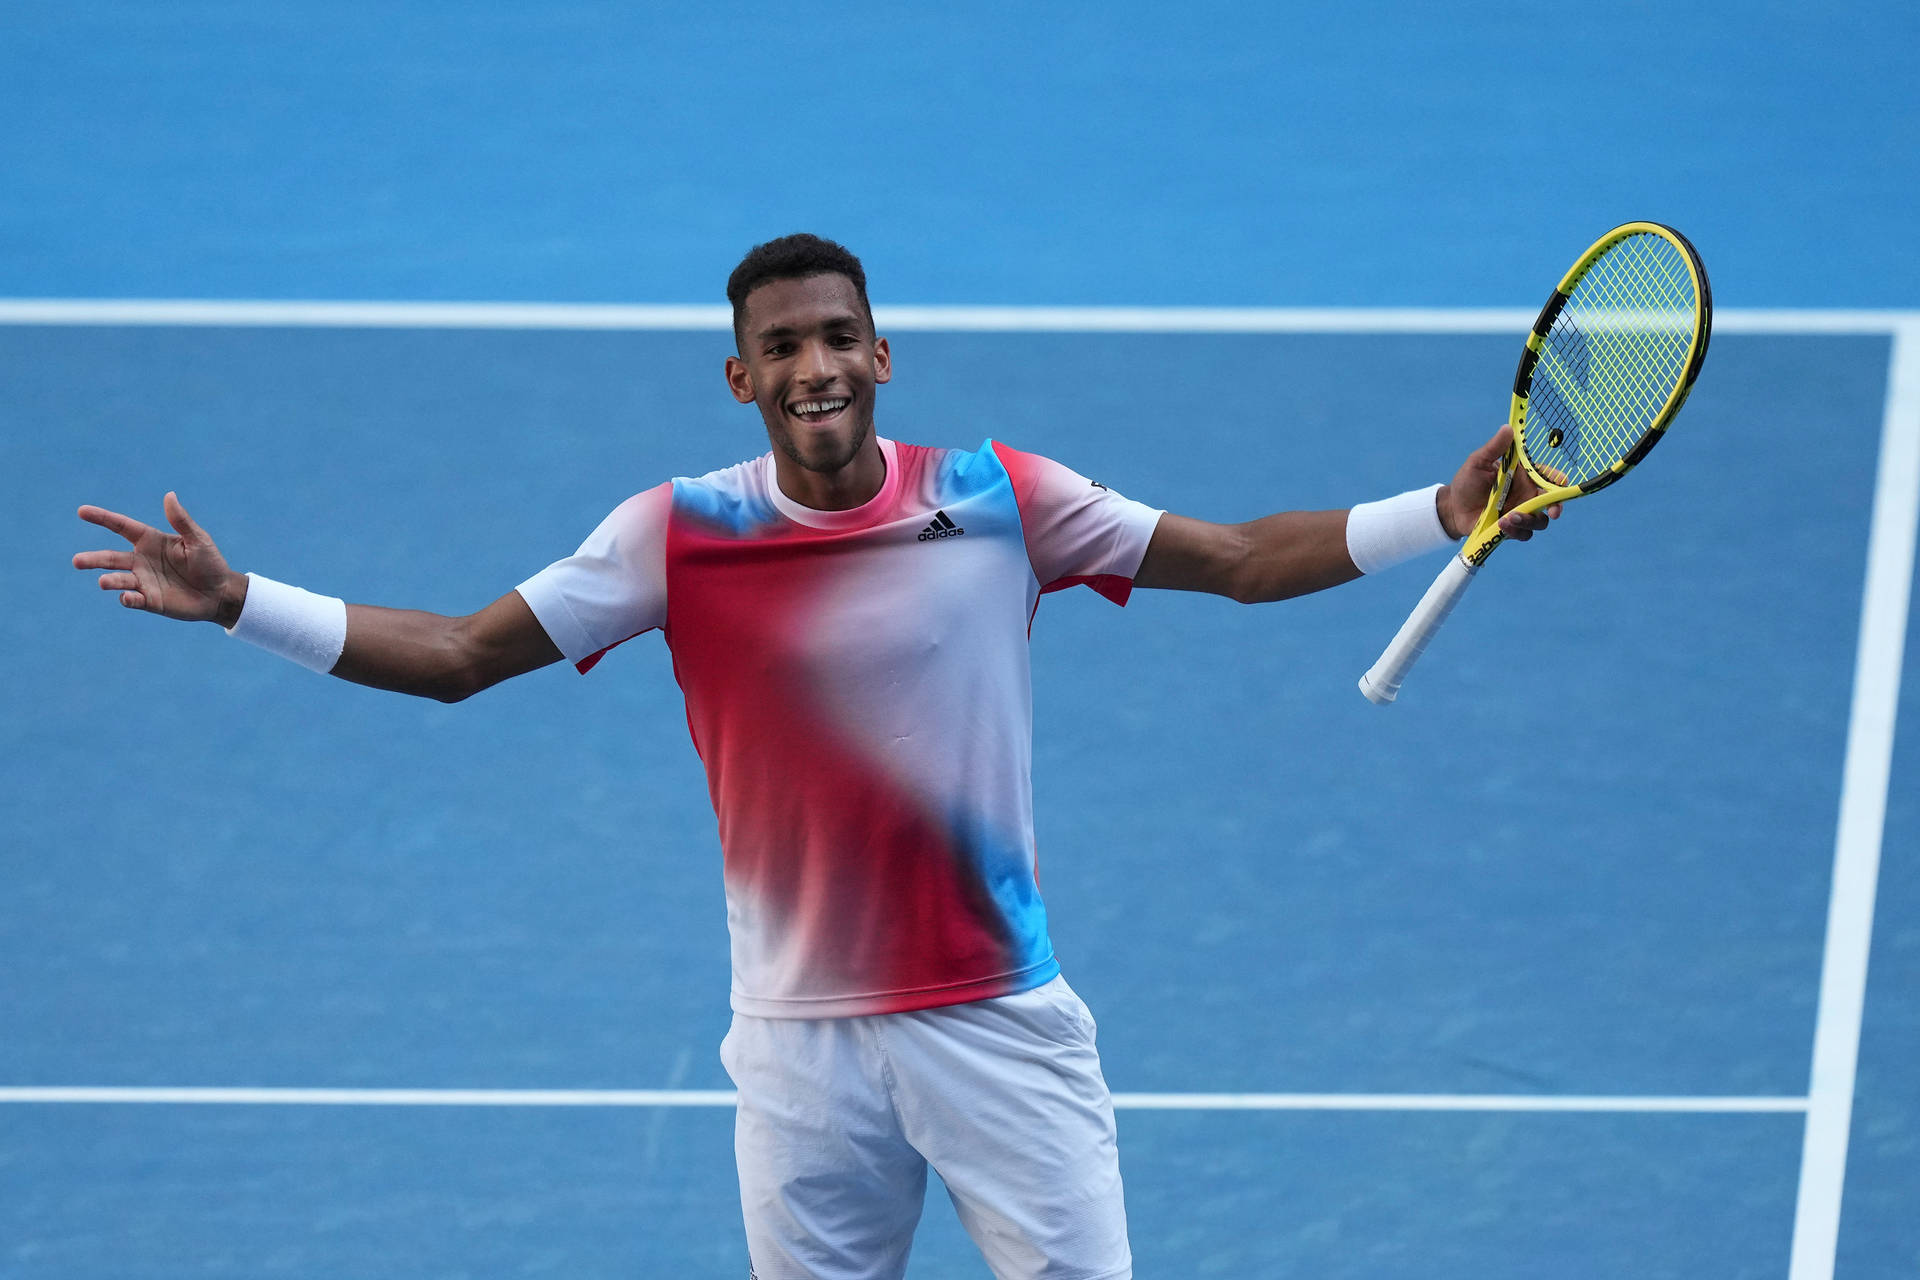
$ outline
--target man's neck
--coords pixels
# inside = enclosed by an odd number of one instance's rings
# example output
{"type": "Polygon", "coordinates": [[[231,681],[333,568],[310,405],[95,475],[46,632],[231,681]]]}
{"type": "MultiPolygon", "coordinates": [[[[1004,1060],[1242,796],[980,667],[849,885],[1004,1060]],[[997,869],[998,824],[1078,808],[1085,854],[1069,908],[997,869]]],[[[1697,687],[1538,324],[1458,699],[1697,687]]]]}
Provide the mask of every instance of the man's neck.
{"type": "Polygon", "coordinates": [[[844,511],[862,506],[878,495],[886,480],[886,462],[876,434],[869,433],[867,439],[846,466],[834,472],[816,472],[803,467],[779,449],[772,451],[777,483],[785,497],[803,506],[820,511],[844,511]]]}

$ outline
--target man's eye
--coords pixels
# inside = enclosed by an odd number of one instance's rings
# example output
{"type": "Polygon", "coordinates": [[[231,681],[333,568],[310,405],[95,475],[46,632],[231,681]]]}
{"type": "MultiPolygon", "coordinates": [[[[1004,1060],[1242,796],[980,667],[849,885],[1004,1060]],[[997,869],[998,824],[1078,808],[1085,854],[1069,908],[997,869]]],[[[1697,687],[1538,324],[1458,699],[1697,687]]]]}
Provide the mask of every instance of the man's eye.
{"type": "Polygon", "coordinates": [[[766,350],[765,354],[769,356],[778,356],[786,354],[791,351],[791,344],[781,343],[770,347],[766,350]]]}

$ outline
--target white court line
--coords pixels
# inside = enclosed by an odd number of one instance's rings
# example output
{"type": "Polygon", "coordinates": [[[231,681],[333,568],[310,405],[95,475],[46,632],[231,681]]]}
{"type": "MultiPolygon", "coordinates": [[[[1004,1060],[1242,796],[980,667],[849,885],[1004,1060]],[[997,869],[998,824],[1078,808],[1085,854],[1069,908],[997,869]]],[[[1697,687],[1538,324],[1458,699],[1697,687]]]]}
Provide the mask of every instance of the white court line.
{"type": "MultiPolygon", "coordinates": [[[[142,299],[0,299],[0,325],[585,330],[726,330],[731,314],[725,305],[142,299]]],[[[1519,334],[1532,324],[1536,310],[1507,308],[1231,308],[1203,307],[881,306],[874,307],[877,327],[894,331],[1026,332],[1519,334]]],[[[1920,312],[1857,310],[1735,310],[1716,311],[1715,330],[1722,333],[1885,334],[1920,317],[1920,312]]]]}
{"type": "Polygon", "coordinates": [[[1895,331],[1872,516],[1853,693],[1844,766],[1801,1171],[1797,1197],[1790,1280],[1830,1280],[1834,1273],[1890,768],[1894,743],[1920,502],[1920,323],[1908,320],[1895,331]]]}
{"type": "MultiPolygon", "coordinates": [[[[737,1095],[724,1090],[548,1090],[35,1086],[0,1088],[0,1104],[89,1104],[528,1107],[733,1107],[737,1095]]],[[[1805,1097],[1713,1097],[1392,1094],[1160,1093],[1115,1093],[1113,1102],[1121,1110],[1217,1111],[1367,1111],[1697,1113],[1800,1113],[1809,1107],[1805,1097]]]]}
{"type": "Polygon", "coordinates": [[[1806,1111],[1809,1101],[1803,1097],[1504,1095],[1383,1094],[1173,1094],[1115,1093],[1115,1108],[1133,1110],[1511,1112],[1706,1113],[1793,1113],[1806,1111]]]}

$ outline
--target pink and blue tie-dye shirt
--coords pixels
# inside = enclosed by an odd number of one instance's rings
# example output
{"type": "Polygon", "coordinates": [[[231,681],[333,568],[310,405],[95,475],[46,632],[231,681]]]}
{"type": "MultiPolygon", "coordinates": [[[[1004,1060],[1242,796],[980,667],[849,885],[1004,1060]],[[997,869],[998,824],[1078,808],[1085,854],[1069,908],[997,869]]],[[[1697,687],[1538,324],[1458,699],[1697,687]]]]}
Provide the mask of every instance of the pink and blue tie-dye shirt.
{"type": "Polygon", "coordinates": [[[830,513],[799,506],[779,491],[771,455],[643,492],[619,506],[579,549],[518,588],[556,645],[584,673],[611,647],[648,630],[663,629],[718,819],[731,937],[734,1009],[763,1017],[832,1017],[908,1010],[980,999],[1039,986],[1058,972],[1036,883],[1028,632],[1041,593],[1081,583],[1124,605],[1160,512],[1122,497],[1054,462],[989,441],[974,453],[880,441],[888,473],[879,494],[858,509],[830,513]]]}

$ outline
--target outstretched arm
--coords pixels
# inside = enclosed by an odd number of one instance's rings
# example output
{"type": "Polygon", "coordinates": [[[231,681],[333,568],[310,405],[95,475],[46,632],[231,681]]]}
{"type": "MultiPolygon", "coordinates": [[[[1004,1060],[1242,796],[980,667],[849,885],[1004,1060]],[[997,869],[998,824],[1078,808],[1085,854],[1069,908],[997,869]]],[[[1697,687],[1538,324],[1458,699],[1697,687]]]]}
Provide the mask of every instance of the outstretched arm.
{"type": "MultiPolygon", "coordinates": [[[[346,605],[346,642],[330,673],[364,685],[454,702],[510,677],[559,661],[562,655],[517,592],[510,592],[477,613],[462,618],[360,605],[346,605]]],[[[128,547],[79,553],[72,561],[77,570],[105,570],[98,583],[103,590],[118,592],[122,606],[187,621],[213,621],[231,630],[243,616],[249,592],[249,578],[232,570],[210,536],[194,522],[174,493],[167,493],[163,506],[173,533],[92,505],[79,508],[80,518],[121,536],[128,547]]]]}
{"type": "MultiPolygon", "coordinates": [[[[1362,575],[1348,551],[1348,510],[1280,513],[1242,524],[1216,524],[1169,513],[1160,519],[1134,582],[1134,586],[1210,592],[1249,603],[1286,599],[1338,585],[1362,575]]],[[[1445,533],[1458,540],[1477,520],[1495,484],[1498,462],[1511,442],[1511,430],[1505,426],[1465,460],[1451,483],[1440,487],[1435,496],[1436,514],[1445,533]]],[[[1501,525],[1511,539],[1525,541],[1560,513],[1557,506],[1542,514],[1502,516],[1501,525]]],[[[1505,506],[1509,508],[1540,492],[1523,471],[1514,479],[1505,506]]]]}
{"type": "Polygon", "coordinates": [[[331,675],[373,687],[454,703],[510,678],[555,663],[563,656],[519,593],[510,591],[475,614],[456,617],[362,605],[347,605],[347,644],[331,675]]]}
{"type": "Polygon", "coordinates": [[[1284,512],[1242,524],[1218,524],[1170,513],[1160,518],[1134,581],[1136,587],[1210,592],[1246,603],[1274,601],[1325,589],[1361,576],[1347,554],[1345,539],[1346,511],[1284,512]]]}

